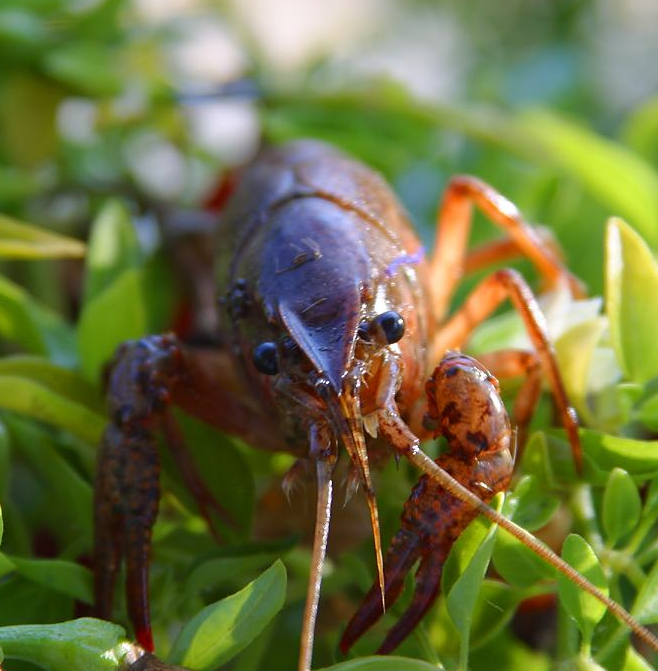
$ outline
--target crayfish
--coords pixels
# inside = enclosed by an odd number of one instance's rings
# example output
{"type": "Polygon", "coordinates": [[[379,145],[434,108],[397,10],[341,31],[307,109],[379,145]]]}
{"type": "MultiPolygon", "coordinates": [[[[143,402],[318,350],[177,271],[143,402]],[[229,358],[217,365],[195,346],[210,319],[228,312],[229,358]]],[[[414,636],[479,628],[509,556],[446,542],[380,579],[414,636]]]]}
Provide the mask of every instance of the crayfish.
{"type": "MultiPolygon", "coordinates": [[[[526,376],[512,418],[523,436],[546,377],[579,470],[582,463],[576,416],[567,398],[542,314],[530,288],[516,270],[499,270],[483,280],[449,318],[448,303],[463,272],[516,254],[530,258],[548,290],[564,282],[576,297],[581,294],[580,282],[565,269],[553,246],[522,218],[517,209],[489,186],[472,177],[452,178],[438,215],[436,247],[429,260],[390,188],[377,174],[322,142],[299,141],[265,150],[239,175],[219,219],[216,237],[214,347],[196,347],[170,335],[152,336],[120,346],[108,374],[110,420],[101,448],[96,486],[95,552],[96,602],[101,615],[110,618],[114,583],[122,557],[126,563],[128,612],[140,644],[153,650],[149,617],[148,572],[151,529],[157,515],[159,492],[156,435],[162,432],[185,481],[205,514],[215,505],[186,451],[182,434],[172,411],[173,405],[262,449],[288,451],[314,470],[317,480],[317,506],[313,556],[303,620],[299,670],[310,670],[314,629],[331,511],[333,471],[341,449],[348,451],[353,478],[366,495],[378,567],[375,584],[344,633],[340,646],[345,651],[400,594],[403,577],[420,557],[413,602],[380,649],[388,653],[413,629],[438,595],[442,567],[449,549],[469,522],[480,512],[515,534],[604,601],[603,595],[529,535],[494,512],[485,503],[508,486],[512,473],[511,428],[493,376],[526,376]],[[408,459],[425,473],[404,507],[401,527],[384,559],[369,459],[386,453],[408,459]],[[535,352],[505,350],[488,356],[480,364],[457,351],[474,329],[508,297],[522,316],[535,352]],[[483,211],[507,235],[477,254],[466,254],[472,205],[483,211]],[[420,440],[442,434],[451,449],[435,463],[419,449],[420,440]]],[[[286,481],[289,487],[304,469],[293,467],[286,481]]]]}

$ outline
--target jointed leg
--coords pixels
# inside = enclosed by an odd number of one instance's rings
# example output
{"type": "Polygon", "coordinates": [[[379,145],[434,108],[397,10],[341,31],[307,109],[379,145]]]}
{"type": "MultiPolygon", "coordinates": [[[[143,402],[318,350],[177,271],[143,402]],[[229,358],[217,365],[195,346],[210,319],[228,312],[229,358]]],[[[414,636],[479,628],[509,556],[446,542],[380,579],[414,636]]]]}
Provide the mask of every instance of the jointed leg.
{"type": "Polygon", "coordinates": [[[582,295],[582,290],[579,281],[566,270],[558,257],[535,228],[526,223],[515,206],[491,187],[476,178],[465,176],[457,176],[450,181],[437,217],[437,234],[430,272],[430,280],[435,315],[439,321],[445,316],[450,298],[464,271],[467,245],[470,229],[473,204],[505,231],[516,249],[529,258],[543,278],[548,287],[554,287],[562,278],[566,279],[575,296],[582,295]]]}

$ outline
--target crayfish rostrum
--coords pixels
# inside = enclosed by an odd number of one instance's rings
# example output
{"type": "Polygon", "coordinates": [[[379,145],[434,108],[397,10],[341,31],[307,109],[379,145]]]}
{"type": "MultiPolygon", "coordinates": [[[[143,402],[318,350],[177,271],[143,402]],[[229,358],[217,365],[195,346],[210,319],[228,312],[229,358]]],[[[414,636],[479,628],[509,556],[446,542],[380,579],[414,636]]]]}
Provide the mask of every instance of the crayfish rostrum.
{"type": "MultiPolygon", "coordinates": [[[[101,447],[96,489],[95,553],[96,599],[101,616],[110,617],[114,583],[121,558],[126,560],[128,609],[139,643],[152,651],[148,596],[148,567],[151,529],[157,513],[159,494],[156,436],[161,431],[203,513],[215,505],[187,454],[172,405],[262,449],[289,451],[314,469],[317,479],[317,507],[313,559],[303,623],[299,670],[310,669],[313,635],[331,510],[332,474],[341,449],[350,456],[353,477],[365,494],[370,513],[377,563],[376,583],[342,636],[341,649],[346,650],[399,595],[404,575],[420,557],[412,604],[380,649],[389,653],[414,627],[438,595],[442,566],[451,545],[478,511],[504,523],[485,503],[508,485],[512,472],[510,425],[498,393],[495,376],[526,376],[512,418],[522,437],[538,398],[543,375],[548,381],[578,469],[582,461],[575,414],[568,402],[542,315],[530,288],[515,270],[498,270],[479,284],[460,308],[447,318],[447,305],[463,272],[516,254],[530,258],[548,290],[564,282],[575,296],[581,291],[578,281],[567,272],[553,246],[521,217],[517,209],[489,186],[472,177],[453,177],[439,211],[435,252],[428,258],[391,190],[377,174],[322,142],[299,141],[265,150],[233,180],[234,188],[220,215],[216,236],[215,288],[217,323],[213,348],[192,346],[171,335],[152,336],[120,346],[108,373],[110,422],[101,447]],[[378,451],[409,459],[425,473],[404,507],[401,527],[384,559],[368,456],[378,451]],[[506,297],[521,314],[535,351],[498,351],[479,363],[456,351],[506,297]],[[503,239],[474,254],[466,253],[473,204],[506,233],[503,239]],[[419,450],[419,441],[442,433],[451,450],[435,463],[419,450]]],[[[525,538],[519,529],[508,522],[505,528],[525,538]]],[[[288,483],[303,469],[292,469],[288,483]]]]}

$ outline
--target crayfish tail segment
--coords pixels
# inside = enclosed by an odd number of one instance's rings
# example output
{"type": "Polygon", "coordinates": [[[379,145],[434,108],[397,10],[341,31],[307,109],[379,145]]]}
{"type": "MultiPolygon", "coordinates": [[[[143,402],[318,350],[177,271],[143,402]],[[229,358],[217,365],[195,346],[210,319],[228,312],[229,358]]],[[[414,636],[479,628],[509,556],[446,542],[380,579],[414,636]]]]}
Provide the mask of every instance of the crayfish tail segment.
{"type": "MultiPolygon", "coordinates": [[[[411,533],[403,528],[395,536],[387,553],[384,565],[385,589],[385,596],[386,602],[389,607],[397,600],[402,590],[405,577],[416,561],[420,553],[420,541],[418,536],[411,533]]],[[[378,621],[384,613],[381,596],[379,579],[373,585],[359,608],[350,621],[340,641],[339,648],[345,654],[358,639],[378,621]]]]}

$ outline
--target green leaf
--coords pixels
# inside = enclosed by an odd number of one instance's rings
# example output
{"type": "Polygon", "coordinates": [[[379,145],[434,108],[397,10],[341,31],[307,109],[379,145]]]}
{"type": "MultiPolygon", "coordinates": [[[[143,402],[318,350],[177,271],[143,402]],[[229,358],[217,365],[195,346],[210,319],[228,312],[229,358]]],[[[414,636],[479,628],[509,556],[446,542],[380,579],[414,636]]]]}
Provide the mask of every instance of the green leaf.
{"type": "Polygon", "coordinates": [[[257,637],[281,608],[284,602],[286,587],[286,572],[282,563],[278,560],[259,577],[235,594],[208,606],[198,613],[184,628],[174,643],[170,656],[172,663],[183,665],[195,671],[209,671],[231,659],[257,637]]]}
{"type": "Polygon", "coordinates": [[[23,259],[79,258],[84,256],[86,247],[84,243],[75,239],[60,235],[45,229],[20,222],[5,215],[0,214],[0,257],[23,259]]]}
{"type": "Polygon", "coordinates": [[[93,618],[81,618],[76,620],[51,625],[23,625],[0,627],[0,642],[6,658],[24,660],[36,665],[47,671],[117,671],[127,654],[132,650],[125,638],[126,632],[121,626],[93,618]]]}
{"type": "Polygon", "coordinates": [[[124,271],[137,268],[141,262],[141,253],[133,222],[127,209],[120,201],[112,200],[106,202],[94,220],[90,233],[86,261],[83,305],[87,304],[110,286],[124,271]]]}
{"type": "Polygon", "coordinates": [[[639,622],[645,625],[654,624],[658,622],[658,561],[652,568],[638,593],[631,612],[639,622]]]}
{"type": "Polygon", "coordinates": [[[600,201],[608,211],[618,212],[633,223],[653,247],[658,246],[658,175],[651,165],[635,154],[616,142],[601,137],[590,130],[543,111],[523,112],[519,117],[520,127],[528,132],[544,150],[541,154],[541,160],[551,162],[584,184],[600,201]]]}
{"type": "Polygon", "coordinates": [[[602,520],[608,543],[610,547],[614,547],[619,540],[634,529],[639,521],[642,505],[638,489],[635,483],[629,474],[621,468],[615,468],[610,472],[604,493],[602,512],[602,520]]]}
{"type": "Polygon", "coordinates": [[[658,441],[639,440],[612,435],[581,428],[579,432],[586,460],[604,471],[609,471],[616,467],[622,468],[634,477],[645,479],[658,472],[658,441]]]}
{"type": "Polygon", "coordinates": [[[115,60],[121,55],[101,45],[77,40],[56,49],[50,50],[44,60],[44,68],[53,78],[81,93],[94,97],[112,96],[120,92],[122,80],[115,60]]]}
{"type": "Polygon", "coordinates": [[[7,375],[26,378],[40,384],[58,394],[103,416],[105,403],[97,388],[86,381],[76,372],[53,363],[45,358],[26,355],[8,356],[0,359],[0,375],[7,375]]]}
{"type": "Polygon", "coordinates": [[[372,656],[355,659],[320,669],[319,671],[437,671],[437,666],[423,661],[408,658],[393,656],[372,656]]]}
{"type": "Polygon", "coordinates": [[[142,276],[139,270],[126,270],[108,287],[84,306],[77,328],[78,345],[83,373],[89,381],[96,382],[104,365],[108,363],[119,344],[127,340],[140,338],[147,333],[147,318],[142,293],[142,276]]]}
{"type": "Polygon", "coordinates": [[[551,519],[559,507],[560,501],[558,497],[549,494],[542,490],[534,477],[525,475],[518,483],[515,488],[512,496],[507,496],[504,508],[505,514],[516,523],[529,531],[534,531],[546,525],[551,519]]]}
{"type": "MultiPolygon", "coordinates": [[[[465,668],[468,655],[470,636],[470,631],[475,612],[475,608],[483,580],[491,555],[494,545],[497,527],[486,522],[486,533],[482,539],[480,529],[476,527],[473,533],[474,537],[479,536],[482,540],[471,554],[472,543],[467,543],[468,551],[459,553],[462,562],[467,554],[471,555],[468,563],[450,588],[445,592],[447,609],[450,616],[460,634],[460,656],[462,664],[465,668]]],[[[496,509],[500,509],[503,500],[503,496],[498,496],[496,509]]],[[[473,524],[471,524],[464,533],[468,533],[473,524]]]]}
{"type": "MultiPolygon", "coordinates": [[[[192,458],[196,470],[215,499],[226,511],[233,524],[227,524],[226,520],[212,510],[210,512],[213,523],[223,537],[232,539],[236,537],[245,537],[250,529],[256,503],[255,486],[253,474],[243,455],[230,438],[216,429],[182,412],[176,413],[182,427],[186,445],[192,458]]],[[[196,511],[197,507],[192,496],[180,477],[180,470],[165,449],[162,455],[163,466],[167,473],[172,478],[176,493],[191,511],[196,511]]]]}
{"type": "Polygon", "coordinates": [[[93,581],[92,572],[87,568],[74,562],[57,559],[29,559],[7,555],[4,555],[5,559],[12,563],[16,571],[21,575],[45,588],[54,590],[88,604],[93,604],[93,581]]]}
{"type": "MultiPolygon", "coordinates": [[[[474,610],[471,631],[471,648],[476,648],[487,643],[511,620],[518,605],[524,598],[523,590],[514,589],[507,585],[498,581],[484,579],[474,610]]],[[[499,539],[505,534],[499,534],[499,539]]]]}
{"type": "MultiPolygon", "coordinates": [[[[568,613],[576,622],[582,634],[585,645],[590,643],[594,628],[606,613],[606,606],[597,599],[584,591],[560,573],[558,577],[558,592],[560,601],[568,613]]],[[[608,594],[607,583],[602,569],[594,552],[582,537],[575,534],[570,534],[565,541],[562,550],[562,558],[604,593],[608,594]]]]}
{"type": "Polygon", "coordinates": [[[637,408],[631,408],[630,414],[633,419],[641,422],[649,429],[653,431],[658,431],[658,394],[654,394],[645,400],[641,402],[637,408]]]}
{"type": "Polygon", "coordinates": [[[69,399],[59,393],[36,381],[25,377],[0,373],[0,407],[18,412],[66,430],[92,444],[98,443],[106,422],[105,418],[87,407],[69,399]]]}
{"type": "Polygon", "coordinates": [[[558,364],[569,399],[577,410],[579,415],[585,422],[590,423],[594,421],[587,401],[589,390],[588,385],[592,359],[597,345],[607,326],[607,321],[602,317],[597,317],[576,325],[563,333],[555,343],[558,364]]]}
{"type": "Polygon", "coordinates": [[[632,381],[643,383],[658,375],[658,350],[655,346],[655,324],[654,315],[658,313],[658,266],[645,242],[633,229],[620,219],[612,218],[608,224],[606,238],[606,309],[609,320],[612,343],[623,372],[632,381]]]}
{"type": "Polygon", "coordinates": [[[2,512],[2,508],[0,504],[0,543],[1,545],[3,535],[4,527],[2,512]]]}
{"type": "Polygon", "coordinates": [[[26,351],[33,354],[46,355],[56,363],[70,367],[76,362],[75,343],[73,331],[58,315],[36,301],[23,289],[6,278],[0,275],[0,335],[19,344],[26,351]]]}
{"type": "Polygon", "coordinates": [[[85,550],[91,545],[92,527],[92,490],[90,485],[63,457],[56,448],[49,431],[23,418],[6,414],[4,418],[12,438],[12,449],[25,460],[38,479],[38,495],[43,498],[40,524],[50,523],[50,527],[62,544],[77,543],[80,548],[85,550]]]}

